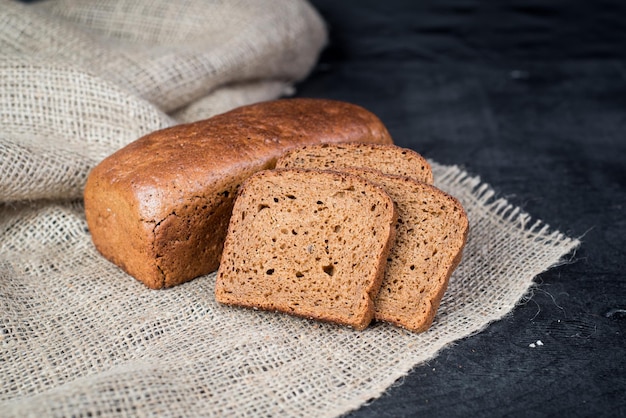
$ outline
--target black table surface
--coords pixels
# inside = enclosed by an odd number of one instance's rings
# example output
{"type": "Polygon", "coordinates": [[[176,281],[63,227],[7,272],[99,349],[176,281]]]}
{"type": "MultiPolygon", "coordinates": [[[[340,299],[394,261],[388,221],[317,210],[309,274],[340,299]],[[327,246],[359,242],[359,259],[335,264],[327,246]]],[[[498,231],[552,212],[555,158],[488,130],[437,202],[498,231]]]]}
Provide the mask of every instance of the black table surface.
{"type": "Polygon", "coordinates": [[[441,351],[437,357],[416,367],[383,395],[348,415],[353,417],[454,416],[626,416],[626,112],[626,1],[523,1],[433,0],[411,1],[381,0],[354,1],[312,0],[330,27],[330,42],[312,75],[298,86],[297,96],[334,98],[358,103],[377,114],[384,121],[398,145],[409,147],[438,162],[458,165],[483,179],[503,197],[565,234],[582,239],[582,246],[561,265],[538,275],[532,295],[503,319],[441,351]]]}

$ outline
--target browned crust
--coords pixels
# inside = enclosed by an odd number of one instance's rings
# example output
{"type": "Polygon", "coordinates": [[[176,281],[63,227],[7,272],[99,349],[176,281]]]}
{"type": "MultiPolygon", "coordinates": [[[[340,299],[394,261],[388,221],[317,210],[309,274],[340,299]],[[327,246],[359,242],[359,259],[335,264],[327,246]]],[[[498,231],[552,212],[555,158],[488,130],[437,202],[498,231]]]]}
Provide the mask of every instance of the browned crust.
{"type": "Polygon", "coordinates": [[[247,177],[260,170],[273,167],[277,157],[290,148],[320,142],[361,142],[393,143],[389,133],[377,117],[363,108],[349,103],[319,99],[284,99],[242,107],[206,120],[172,127],[151,133],[124,147],[101,162],[89,175],[84,192],[85,212],[94,245],[108,259],[151,288],[157,289],[174,286],[217,269],[228,220],[237,188],[247,177]],[[165,231],[165,224],[172,224],[173,231],[165,231]],[[201,231],[204,236],[195,236],[189,231],[201,231]],[[177,229],[185,230],[179,235],[175,234],[177,229]]]}

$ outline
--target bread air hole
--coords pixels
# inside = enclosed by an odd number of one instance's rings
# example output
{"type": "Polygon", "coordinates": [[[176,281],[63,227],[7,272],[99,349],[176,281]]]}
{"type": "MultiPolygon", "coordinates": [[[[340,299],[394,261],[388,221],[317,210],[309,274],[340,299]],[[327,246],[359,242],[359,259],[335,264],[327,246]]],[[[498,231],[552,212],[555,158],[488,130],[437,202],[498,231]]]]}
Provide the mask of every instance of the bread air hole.
{"type": "Polygon", "coordinates": [[[327,275],[332,276],[334,275],[335,268],[332,264],[330,265],[323,266],[323,270],[327,275]]]}
{"type": "Polygon", "coordinates": [[[269,208],[269,205],[265,204],[259,204],[258,207],[258,212],[259,212],[265,209],[269,208]]]}

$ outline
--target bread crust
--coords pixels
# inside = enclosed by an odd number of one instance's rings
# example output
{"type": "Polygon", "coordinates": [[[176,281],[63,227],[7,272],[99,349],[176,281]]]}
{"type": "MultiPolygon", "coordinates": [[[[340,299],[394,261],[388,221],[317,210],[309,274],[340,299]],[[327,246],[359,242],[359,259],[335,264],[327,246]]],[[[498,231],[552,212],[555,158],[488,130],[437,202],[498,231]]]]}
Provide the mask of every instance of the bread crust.
{"type": "Polygon", "coordinates": [[[217,269],[235,194],[240,184],[255,172],[273,167],[277,158],[291,148],[308,144],[327,142],[354,142],[393,143],[389,133],[377,117],[363,108],[349,103],[319,99],[283,99],[241,107],[206,120],[167,128],[146,135],[109,156],[91,171],[84,189],[85,214],[94,245],[101,254],[150,288],[157,289],[171,287],[217,269]]]}

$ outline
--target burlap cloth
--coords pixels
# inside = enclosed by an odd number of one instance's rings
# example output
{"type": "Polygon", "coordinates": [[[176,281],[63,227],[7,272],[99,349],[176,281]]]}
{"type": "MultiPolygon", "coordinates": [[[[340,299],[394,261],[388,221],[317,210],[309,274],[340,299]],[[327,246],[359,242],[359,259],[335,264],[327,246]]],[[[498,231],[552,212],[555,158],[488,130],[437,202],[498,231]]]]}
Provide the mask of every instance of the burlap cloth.
{"type": "Polygon", "coordinates": [[[0,0],[0,398],[0,416],[178,415],[331,416],[342,414],[377,396],[417,364],[433,357],[445,345],[483,329],[487,324],[504,316],[526,295],[536,275],[559,262],[579,244],[496,197],[490,187],[456,167],[433,164],[437,185],[460,199],[469,214],[471,231],[462,263],[453,276],[432,329],[419,335],[379,323],[362,332],[281,315],[219,306],[213,299],[214,274],[168,290],[151,291],[101,257],[92,246],[83,214],[81,189],[89,169],[114,150],[150,131],[184,121],[208,117],[241,104],[278,97],[310,72],[327,37],[322,20],[306,2],[293,0],[183,1],[132,0],[96,1],[72,0],[49,1],[28,5],[0,0]]]}

